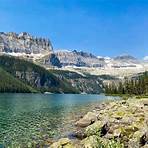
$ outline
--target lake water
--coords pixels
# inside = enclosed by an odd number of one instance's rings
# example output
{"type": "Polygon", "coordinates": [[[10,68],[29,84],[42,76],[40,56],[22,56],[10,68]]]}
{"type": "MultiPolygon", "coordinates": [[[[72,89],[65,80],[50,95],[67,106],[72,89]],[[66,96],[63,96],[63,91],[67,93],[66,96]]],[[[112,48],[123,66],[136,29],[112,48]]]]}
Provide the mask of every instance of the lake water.
{"type": "Polygon", "coordinates": [[[92,107],[99,103],[103,101],[119,97],[111,97],[103,95],[87,95],[65,94],[0,94],[0,148],[3,144],[3,146],[8,147],[8,146],[15,147],[29,147],[33,143],[38,144],[44,143],[47,139],[52,138],[57,138],[66,136],[75,129],[74,124],[76,120],[81,115],[92,109],[92,107]]]}

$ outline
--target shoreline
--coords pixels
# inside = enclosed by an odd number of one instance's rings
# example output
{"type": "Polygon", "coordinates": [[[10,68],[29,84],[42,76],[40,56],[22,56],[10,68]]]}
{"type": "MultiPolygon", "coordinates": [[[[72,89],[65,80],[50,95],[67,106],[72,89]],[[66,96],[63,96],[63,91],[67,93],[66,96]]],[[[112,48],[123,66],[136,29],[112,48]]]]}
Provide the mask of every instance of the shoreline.
{"type": "Polygon", "coordinates": [[[147,148],[148,146],[148,98],[142,98],[138,99],[134,97],[135,98],[130,98],[126,100],[118,100],[105,102],[97,105],[96,103],[96,106],[94,110],[90,111],[81,118],[75,123],[77,130],[73,132],[71,136],[64,138],[59,139],[58,141],[51,144],[50,147],[53,148],[63,147],[64,148],[82,148],[80,147],[89,148],[99,148],[97,147],[106,148],[111,147],[118,148],[122,148],[126,147],[131,148],[147,148]]]}

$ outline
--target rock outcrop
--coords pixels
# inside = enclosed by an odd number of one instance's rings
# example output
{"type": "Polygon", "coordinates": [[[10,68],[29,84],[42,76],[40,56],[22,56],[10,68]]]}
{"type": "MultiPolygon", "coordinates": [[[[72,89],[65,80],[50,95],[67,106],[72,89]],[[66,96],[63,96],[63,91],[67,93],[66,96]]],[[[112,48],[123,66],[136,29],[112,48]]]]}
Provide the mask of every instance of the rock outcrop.
{"type": "MultiPolygon", "coordinates": [[[[130,98],[131,99],[111,102],[105,103],[94,110],[85,115],[82,119],[81,119],[76,123],[82,123],[82,121],[88,121],[88,122],[87,126],[85,123],[85,129],[83,125],[83,127],[79,133],[86,136],[80,136],[79,134],[79,137],[83,137],[83,139],[73,140],[68,140],[67,138],[67,143],[62,147],[66,147],[65,148],[71,144],[71,148],[82,148],[80,147],[87,148],[107,148],[111,147],[118,148],[144,148],[148,146],[148,99],[144,98],[140,99],[130,98]],[[91,124],[92,118],[94,122],[92,122],[91,124]]],[[[60,141],[57,143],[60,144],[60,141]]],[[[75,137],[78,138],[78,136],[75,137]]]]}
{"type": "Polygon", "coordinates": [[[75,50],[73,51],[56,51],[55,53],[59,59],[63,67],[64,66],[69,66],[84,67],[104,67],[105,63],[103,58],[102,60],[100,57],[100,59],[93,55],[89,53],[83,52],[81,51],[79,52],[75,50]]]}
{"type": "Polygon", "coordinates": [[[70,85],[71,83],[71,86],[77,89],[80,93],[93,94],[99,94],[103,92],[103,85],[102,81],[103,77],[100,77],[92,75],[86,75],[88,74],[83,75],[76,72],[73,72],[64,70],[60,70],[56,71],[56,70],[52,72],[61,80],[69,82],[70,85]]]}
{"type": "Polygon", "coordinates": [[[142,68],[143,66],[141,61],[132,56],[128,55],[120,55],[122,56],[118,56],[114,58],[113,59],[111,63],[112,63],[112,67],[115,68],[142,68]]]}
{"type": "Polygon", "coordinates": [[[105,57],[98,57],[90,53],[79,51],[74,50],[72,51],[67,51],[63,50],[54,52],[53,49],[52,45],[49,39],[35,37],[25,32],[19,34],[12,32],[7,33],[1,32],[0,33],[0,54],[8,54],[14,56],[20,57],[37,63],[45,67],[46,68],[55,67],[62,68],[60,67],[84,68],[88,69],[92,68],[97,69],[95,68],[106,70],[108,73],[108,69],[123,69],[127,68],[132,70],[136,68],[144,70],[148,67],[147,65],[147,61],[140,61],[137,59],[133,57],[128,55],[124,55],[113,58],[105,57]]]}
{"type": "Polygon", "coordinates": [[[42,64],[47,67],[56,67],[61,68],[62,66],[61,62],[60,61],[57,56],[53,53],[49,54],[48,56],[43,58],[42,61],[43,61],[42,64]]]}
{"type": "Polygon", "coordinates": [[[25,32],[18,34],[12,32],[8,33],[1,32],[0,35],[0,52],[13,53],[17,53],[34,54],[43,54],[51,52],[53,50],[52,47],[51,42],[47,39],[34,37],[29,34],[25,32]]]}
{"type": "Polygon", "coordinates": [[[41,65],[43,65],[49,67],[54,67],[52,66],[59,67],[60,69],[61,65],[60,62],[56,55],[53,52],[53,48],[51,43],[49,39],[41,38],[39,38],[32,36],[29,34],[25,32],[18,34],[12,32],[8,33],[0,32],[0,54],[4,54],[18,57],[26,59],[26,60],[33,61],[41,65]]]}
{"type": "Polygon", "coordinates": [[[126,68],[131,69],[136,68],[140,69],[144,68],[144,61],[141,61],[137,59],[136,58],[129,55],[123,55],[112,58],[108,57],[102,57],[98,56],[98,57],[90,53],[85,53],[87,52],[72,50],[74,51],[68,51],[60,50],[55,52],[56,56],[58,57],[63,67],[68,67],[66,66],[72,67],[76,67],[93,68],[99,68],[108,70],[109,69],[124,69],[126,68]]]}

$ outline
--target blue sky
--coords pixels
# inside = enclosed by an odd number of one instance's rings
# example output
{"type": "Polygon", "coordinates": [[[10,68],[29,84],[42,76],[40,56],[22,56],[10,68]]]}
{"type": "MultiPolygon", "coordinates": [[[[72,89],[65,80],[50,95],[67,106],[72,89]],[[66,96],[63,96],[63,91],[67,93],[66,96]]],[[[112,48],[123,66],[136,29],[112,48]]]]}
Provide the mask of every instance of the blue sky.
{"type": "Polygon", "coordinates": [[[18,33],[26,31],[36,36],[46,37],[50,39],[55,49],[73,49],[82,50],[94,53],[94,54],[104,56],[114,56],[124,54],[130,54],[135,56],[141,58],[148,55],[148,0],[0,0],[0,31],[4,32],[8,32],[13,31],[18,33]]]}

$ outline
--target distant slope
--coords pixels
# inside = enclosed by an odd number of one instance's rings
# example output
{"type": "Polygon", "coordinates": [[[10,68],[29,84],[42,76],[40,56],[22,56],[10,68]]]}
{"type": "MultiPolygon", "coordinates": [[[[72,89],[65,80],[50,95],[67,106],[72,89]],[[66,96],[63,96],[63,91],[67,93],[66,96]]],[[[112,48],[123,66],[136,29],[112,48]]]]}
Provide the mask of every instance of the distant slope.
{"type": "Polygon", "coordinates": [[[67,81],[69,84],[75,88],[81,93],[94,94],[98,94],[103,92],[102,84],[103,82],[102,80],[108,78],[105,76],[98,76],[86,74],[81,75],[81,74],[75,72],[63,70],[49,70],[53,73],[60,79],[64,80],[62,81],[67,81]]]}
{"type": "Polygon", "coordinates": [[[29,86],[23,83],[17,79],[12,76],[12,75],[5,71],[1,68],[0,69],[0,92],[15,92],[19,93],[19,92],[23,93],[27,93],[36,92],[36,90],[35,90],[29,86]]]}
{"type": "Polygon", "coordinates": [[[102,60],[100,57],[100,59],[93,55],[93,54],[80,51],[81,52],[75,51],[77,50],[71,51],[64,51],[60,50],[62,51],[56,51],[55,53],[61,63],[63,67],[66,66],[81,67],[104,67],[105,63],[103,58],[102,60]]]}
{"type": "Polygon", "coordinates": [[[47,91],[55,93],[77,93],[79,92],[66,81],[58,78],[53,74],[44,68],[34,64],[35,63],[30,62],[10,56],[0,56],[0,67],[1,67],[6,71],[12,75],[16,78],[20,80],[25,84],[29,85],[39,91],[43,92],[47,91]]]}
{"type": "Polygon", "coordinates": [[[43,92],[62,93],[92,93],[97,94],[101,93],[103,89],[102,86],[102,77],[91,75],[86,74],[82,75],[75,72],[65,71],[60,69],[58,70],[48,70],[33,63],[25,60],[23,59],[19,59],[15,57],[10,56],[6,56],[2,55],[4,56],[0,56],[0,67],[9,73],[14,79],[15,76],[15,81],[13,81],[14,84],[16,80],[20,81],[25,85],[29,86],[33,88],[39,92],[43,92]]]}

